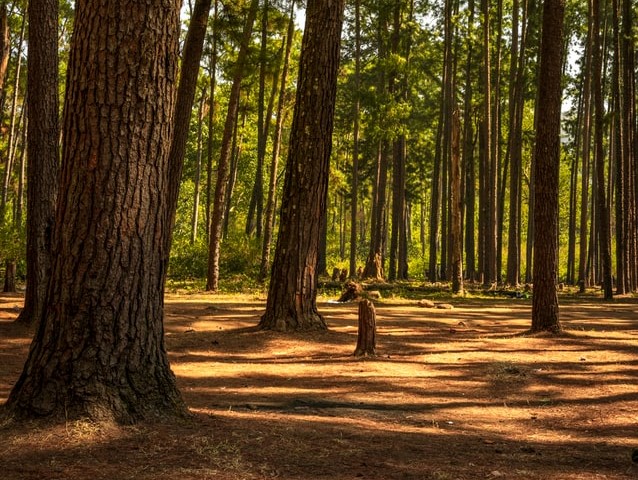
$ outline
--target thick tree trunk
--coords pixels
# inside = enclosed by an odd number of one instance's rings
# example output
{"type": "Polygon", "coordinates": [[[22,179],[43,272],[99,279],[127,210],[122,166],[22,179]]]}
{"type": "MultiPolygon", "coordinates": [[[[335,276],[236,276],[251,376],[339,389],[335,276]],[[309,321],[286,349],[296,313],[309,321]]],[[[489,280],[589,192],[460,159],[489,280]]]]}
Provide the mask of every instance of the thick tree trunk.
{"type": "Polygon", "coordinates": [[[538,119],[536,135],[535,176],[535,198],[534,221],[536,226],[534,240],[532,328],[533,332],[545,331],[556,332],[561,331],[558,302],[556,290],[558,237],[557,233],[560,149],[561,81],[563,54],[562,50],[563,36],[564,0],[545,0],[544,8],[540,62],[538,119]]]}
{"type": "Polygon", "coordinates": [[[245,71],[250,39],[259,4],[258,0],[252,0],[244,27],[241,43],[237,57],[222,140],[220,155],[217,166],[217,175],[215,189],[214,202],[211,214],[211,223],[209,239],[209,253],[206,291],[217,291],[219,286],[219,266],[221,245],[229,175],[229,167],[232,154],[232,141],[234,126],[237,121],[242,81],[245,71]]]}
{"type": "Polygon", "coordinates": [[[33,326],[42,320],[45,311],[46,293],[51,271],[51,237],[55,214],[59,157],[59,144],[58,55],[57,47],[58,1],[48,0],[43,2],[29,1],[30,38],[29,43],[27,93],[27,102],[29,113],[27,144],[28,161],[27,170],[27,281],[24,308],[16,321],[33,326]]]}
{"type": "Polygon", "coordinates": [[[44,315],[35,336],[22,374],[9,396],[7,407],[15,416],[109,419],[125,422],[151,417],[185,414],[186,410],[170,369],[163,339],[163,290],[166,270],[165,233],[168,211],[161,194],[168,188],[168,162],[176,86],[179,31],[179,2],[150,1],[140,2],[76,3],[75,31],[72,38],[65,108],[61,183],[53,239],[53,263],[44,315]]]}
{"type": "Polygon", "coordinates": [[[281,222],[271,278],[266,310],[260,322],[261,328],[283,331],[327,328],[325,321],[316,308],[318,244],[326,205],[339,58],[340,39],[344,4],[343,0],[309,0],[306,12],[306,21],[302,45],[295,111],[292,126],[281,214],[281,222]]]}

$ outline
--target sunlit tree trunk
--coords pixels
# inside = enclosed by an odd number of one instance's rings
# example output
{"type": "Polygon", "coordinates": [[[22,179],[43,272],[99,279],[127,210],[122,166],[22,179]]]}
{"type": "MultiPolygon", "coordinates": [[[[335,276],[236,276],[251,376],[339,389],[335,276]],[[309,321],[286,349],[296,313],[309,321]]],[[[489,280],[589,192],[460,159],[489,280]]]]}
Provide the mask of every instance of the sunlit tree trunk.
{"type": "Polygon", "coordinates": [[[532,308],[532,332],[543,331],[558,332],[562,329],[559,320],[559,309],[556,289],[558,240],[557,235],[559,167],[560,160],[561,81],[563,56],[563,24],[565,4],[563,0],[545,0],[543,13],[538,102],[538,118],[536,136],[536,151],[534,167],[535,174],[534,243],[533,277],[534,289],[532,308]]]}
{"type": "Polygon", "coordinates": [[[336,93],[341,31],[344,4],[343,0],[308,0],[306,12],[306,21],[302,45],[295,111],[293,118],[281,213],[281,222],[271,277],[266,310],[260,321],[261,328],[283,331],[327,328],[324,318],[318,313],[316,304],[318,244],[322,226],[326,223],[322,216],[326,209],[327,193],[336,93]]]}
{"type": "Polygon", "coordinates": [[[165,231],[168,212],[162,196],[168,187],[168,157],[173,126],[179,37],[179,2],[152,0],[145,2],[76,2],[75,25],[68,68],[69,80],[66,92],[61,179],[53,238],[52,271],[43,315],[33,341],[24,370],[7,401],[8,410],[18,417],[54,417],[63,421],[80,418],[111,419],[128,423],[139,419],[183,415],[187,412],[170,369],[163,339],[163,290],[166,270],[165,231]],[[107,68],[117,63],[121,68],[107,68]]]}

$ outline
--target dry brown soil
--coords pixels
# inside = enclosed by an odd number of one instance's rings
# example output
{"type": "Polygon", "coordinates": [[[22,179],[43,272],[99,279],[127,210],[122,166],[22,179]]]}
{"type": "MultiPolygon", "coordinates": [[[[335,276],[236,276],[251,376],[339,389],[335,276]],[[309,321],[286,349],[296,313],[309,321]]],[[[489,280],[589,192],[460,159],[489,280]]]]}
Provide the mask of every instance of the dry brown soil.
{"type": "MultiPolygon", "coordinates": [[[[371,479],[535,479],[638,479],[638,464],[631,461],[632,450],[638,447],[638,301],[627,297],[607,304],[594,297],[562,301],[561,317],[568,333],[559,337],[521,335],[530,324],[530,300],[480,299],[445,300],[455,305],[452,310],[419,308],[415,300],[384,300],[377,303],[378,357],[364,360],[352,358],[357,332],[356,304],[334,305],[323,300],[318,303],[331,329],[326,333],[286,334],[256,331],[254,327],[265,304],[262,296],[169,295],[166,315],[167,347],[182,393],[193,414],[193,421],[119,426],[70,421],[63,425],[0,424],[0,479],[144,479],[371,479]]],[[[0,402],[4,401],[19,374],[28,349],[30,332],[12,324],[23,298],[4,295],[0,297],[0,402]]]]}

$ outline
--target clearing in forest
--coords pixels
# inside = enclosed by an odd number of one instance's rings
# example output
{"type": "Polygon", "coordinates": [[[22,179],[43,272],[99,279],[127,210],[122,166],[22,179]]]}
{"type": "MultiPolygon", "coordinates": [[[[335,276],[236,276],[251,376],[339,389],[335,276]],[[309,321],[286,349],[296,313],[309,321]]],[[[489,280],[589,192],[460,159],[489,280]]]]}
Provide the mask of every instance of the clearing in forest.
{"type": "MultiPolygon", "coordinates": [[[[39,479],[296,479],[434,479],[520,479],[555,480],[638,479],[638,463],[632,463],[632,450],[638,447],[638,300],[624,297],[608,304],[595,297],[561,298],[561,319],[567,332],[559,337],[522,335],[530,325],[530,301],[525,299],[445,299],[454,309],[419,308],[416,300],[394,299],[377,301],[377,358],[358,360],[352,356],[357,340],[357,304],[333,304],[320,298],[319,307],[331,330],[322,333],[286,334],[258,331],[254,328],[264,308],[264,296],[168,295],[166,310],[166,340],[172,366],[184,397],[194,415],[192,421],[121,426],[74,422],[56,426],[4,424],[0,426],[0,478],[8,480],[39,479]]],[[[21,305],[21,296],[0,296],[0,402],[5,400],[26,359],[31,332],[12,323],[21,305]]]]}

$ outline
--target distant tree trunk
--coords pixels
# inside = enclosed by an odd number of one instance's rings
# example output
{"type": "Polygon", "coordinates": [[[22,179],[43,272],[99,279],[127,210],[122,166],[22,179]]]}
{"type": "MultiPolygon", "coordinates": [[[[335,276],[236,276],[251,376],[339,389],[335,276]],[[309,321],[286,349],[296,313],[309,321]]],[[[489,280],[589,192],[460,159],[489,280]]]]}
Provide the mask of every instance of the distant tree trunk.
{"type": "Polygon", "coordinates": [[[162,196],[168,186],[168,164],[177,73],[179,26],[179,3],[150,0],[146,2],[76,2],[75,30],[71,44],[65,107],[61,182],[53,238],[52,272],[44,310],[24,368],[7,401],[8,411],[17,417],[51,417],[63,421],[81,418],[108,419],[129,423],[138,419],[186,415],[186,410],[170,370],[163,337],[163,292],[167,257],[163,241],[168,213],[162,196]],[[121,86],[121,90],[106,96],[102,86],[121,86]],[[107,67],[117,63],[118,69],[107,67]]]}
{"type": "Polygon", "coordinates": [[[231,159],[229,169],[225,208],[223,218],[223,232],[222,230],[223,239],[227,239],[230,222],[230,215],[232,211],[232,199],[237,179],[239,161],[240,161],[243,149],[243,138],[247,115],[248,106],[246,101],[241,109],[242,115],[241,125],[237,122],[235,123],[233,133],[231,152],[231,159]]]}
{"type": "Polygon", "coordinates": [[[254,183],[248,212],[245,233],[249,236],[256,232],[256,237],[261,239],[263,218],[263,172],[265,159],[267,138],[267,124],[265,112],[266,108],[265,103],[266,71],[268,30],[268,18],[269,0],[264,0],[261,19],[261,43],[259,61],[259,80],[258,103],[257,107],[258,111],[257,134],[257,164],[254,183]]]}
{"type": "Polygon", "coordinates": [[[259,4],[258,0],[252,0],[244,28],[241,43],[235,66],[232,85],[229,99],[227,115],[223,134],[219,160],[218,160],[214,202],[211,219],[211,224],[209,240],[209,252],[206,290],[216,292],[219,286],[219,268],[220,252],[228,183],[229,168],[232,152],[232,139],[234,127],[237,119],[242,79],[245,71],[250,39],[259,4]]]}
{"type": "Polygon", "coordinates": [[[30,119],[25,126],[28,130],[27,141],[28,162],[27,169],[27,220],[26,224],[27,242],[27,277],[24,307],[17,320],[20,324],[35,325],[40,323],[45,313],[47,289],[51,272],[52,255],[51,251],[52,229],[55,219],[59,157],[59,124],[57,27],[58,23],[58,2],[53,0],[41,1],[30,0],[28,8],[30,34],[28,63],[27,92],[27,106],[30,119]]]}
{"type": "Polygon", "coordinates": [[[373,206],[371,228],[370,247],[363,273],[363,278],[371,278],[379,280],[383,280],[384,276],[383,266],[385,217],[388,162],[388,146],[386,141],[382,140],[378,144],[375,181],[373,196],[373,206]]]}
{"type": "Polygon", "coordinates": [[[343,0],[308,0],[305,27],[302,45],[295,111],[292,126],[281,213],[281,222],[271,277],[266,310],[260,321],[260,328],[282,331],[318,329],[327,329],[325,321],[318,312],[316,307],[318,243],[326,207],[328,179],[335,105],[341,31],[344,4],[343,0]]]}
{"type": "Polygon", "coordinates": [[[589,214],[590,210],[589,206],[590,162],[591,140],[591,103],[592,93],[591,89],[592,69],[592,57],[593,27],[591,13],[588,17],[588,24],[587,37],[584,55],[584,68],[583,107],[582,116],[583,120],[582,131],[581,151],[578,153],[582,155],[581,178],[581,192],[579,240],[579,256],[578,279],[579,289],[582,294],[588,285],[587,265],[588,253],[588,237],[587,235],[589,214]]]}
{"type": "Polygon", "coordinates": [[[598,236],[602,265],[602,281],[605,300],[611,299],[613,295],[610,237],[610,223],[608,205],[606,199],[606,191],[603,138],[604,134],[604,109],[601,78],[602,72],[601,12],[599,0],[592,0],[593,12],[592,16],[593,24],[593,57],[592,64],[593,68],[592,85],[594,104],[594,161],[596,166],[597,188],[597,206],[599,222],[598,227],[598,236]]]}
{"type": "Polygon", "coordinates": [[[459,293],[463,291],[462,245],[463,245],[462,234],[462,211],[463,201],[461,193],[461,183],[460,124],[460,112],[455,104],[453,111],[452,119],[451,152],[451,196],[450,200],[451,210],[451,227],[452,273],[452,289],[453,293],[459,293]]]}
{"type": "MultiPolygon", "coordinates": [[[[21,228],[23,223],[26,177],[26,163],[27,141],[28,121],[28,117],[25,117],[25,122],[22,129],[22,137],[21,142],[22,148],[20,156],[18,189],[16,202],[14,224],[21,228]]],[[[53,201],[51,206],[52,208],[51,213],[54,214],[55,201],[53,201]]],[[[57,187],[57,176],[54,182],[57,187]]]]}
{"type": "Polygon", "coordinates": [[[211,0],[196,0],[191,17],[183,50],[179,84],[174,115],[174,130],[169,157],[169,181],[168,188],[165,194],[169,216],[167,220],[169,228],[164,231],[166,235],[163,240],[166,246],[165,253],[169,255],[178,199],[187,141],[190,128],[190,121],[197,85],[197,81],[211,4],[211,0]]]}
{"type": "Polygon", "coordinates": [[[266,279],[270,265],[270,252],[274,227],[274,218],[276,199],[278,167],[284,120],[285,114],[286,92],[290,58],[294,33],[294,15],[295,1],[291,0],[290,15],[287,32],[285,40],[285,50],[283,58],[283,64],[277,111],[277,117],[274,135],[268,197],[266,207],[264,234],[259,278],[262,282],[266,279]]]}
{"type": "Polygon", "coordinates": [[[202,126],[204,121],[203,114],[203,110],[206,97],[205,91],[202,91],[198,107],[198,112],[197,116],[198,120],[197,130],[196,163],[194,188],[193,209],[191,225],[191,244],[195,243],[197,239],[199,219],[200,195],[201,172],[202,160],[202,126]]]}
{"type": "MultiPolygon", "coordinates": [[[[465,238],[466,274],[468,279],[474,280],[476,276],[475,250],[476,252],[475,239],[476,178],[475,173],[474,146],[474,130],[473,126],[474,118],[472,105],[473,101],[473,83],[474,45],[472,35],[468,34],[467,42],[467,55],[465,71],[465,84],[463,146],[463,160],[465,175],[464,189],[465,207],[465,238]]],[[[475,5],[474,0],[468,0],[468,32],[474,32],[474,23],[475,5]]]]}
{"type": "Polygon", "coordinates": [[[352,180],[351,187],[350,210],[351,214],[350,233],[349,278],[355,278],[357,274],[357,268],[356,264],[357,256],[357,227],[358,205],[359,151],[360,121],[360,82],[361,60],[361,23],[360,0],[355,0],[355,49],[354,96],[353,117],[354,115],[353,139],[352,180]]]}
{"type": "Polygon", "coordinates": [[[0,6],[0,96],[1,98],[4,91],[4,85],[10,54],[10,39],[7,10],[7,6],[4,1],[0,6]]]}
{"type": "MultiPolygon", "coordinates": [[[[428,279],[431,282],[436,282],[439,278],[437,261],[438,257],[440,230],[439,226],[441,218],[442,190],[441,169],[442,171],[442,154],[440,148],[444,122],[443,109],[441,109],[439,115],[437,131],[435,143],[436,149],[434,156],[434,161],[432,179],[432,188],[430,208],[429,248],[428,279]]],[[[442,91],[441,96],[445,95],[442,91]]]]}
{"type": "MultiPolygon", "coordinates": [[[[21,29],[16,57],[16,63],[13,88],[13,93],[11,105],[10,122],[9,133],[7,141],[8,146],[0,201],[0,224],[4,223],[10,182],[17,134],[18,124],[18,100],[20,92],[20,81],[22,62],[22,51],[25,37],[26,15],[24,15],[22,21],[21,29]]],[[[54,9],[53,14],[58,11],[54,9]]]]}
{"type": "Polygon", "coordinates": [[[208,114],[207,122],[208,126],[207,149],[206,172],[206,201],[205,210],[206,232],[207,239],[210,239],[211,219],[211,211],[213,191],[212,192],[213,164],[214,130],[216,109],[215,110],[216,86],[217,56],[217,30],[218,8],[219,0],[214,0],[212,25],[213,23],[213,32],[211,36],[211,41],[209,59],[210,90],[208,114]]]}
{"type": "Polygon", "coordinates": [[[535,175],[535,197],[534,222],[536,226],[534,240],[532,327],[532,332],[546,331],[557,332],[561,330],[558,302],[556,290],[557,266],[557,248],[558,191],[560,155],[561,80],[563,55],[562,47],[563,39],[564,0],[545,0],[544,5],[540,61],[538,119],[536,136],[535,175]]]}

